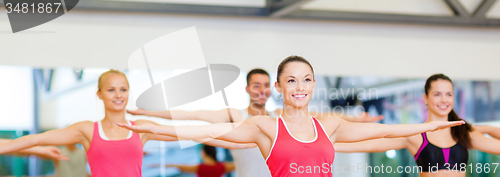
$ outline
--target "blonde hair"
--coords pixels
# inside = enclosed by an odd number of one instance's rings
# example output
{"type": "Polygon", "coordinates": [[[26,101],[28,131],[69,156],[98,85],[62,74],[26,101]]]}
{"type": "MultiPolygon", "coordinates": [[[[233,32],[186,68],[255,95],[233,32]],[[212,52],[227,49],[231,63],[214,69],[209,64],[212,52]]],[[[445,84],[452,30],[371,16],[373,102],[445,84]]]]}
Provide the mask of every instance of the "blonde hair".
{"type": "Polygon", "coordinates": [[[101,88],[102,88],[104,80],[106,80],[107,76],[108,78],[109,76],[114,74],[119,75],[124,77],[127,83],[127,86],[129,86],[129,83],[127,78],[125,74],[122,72],[118,70],[113,69],[109,69],[111,70],[105,72],[101,74],[98,80],[98,90],[99,92],[101,88]]]}

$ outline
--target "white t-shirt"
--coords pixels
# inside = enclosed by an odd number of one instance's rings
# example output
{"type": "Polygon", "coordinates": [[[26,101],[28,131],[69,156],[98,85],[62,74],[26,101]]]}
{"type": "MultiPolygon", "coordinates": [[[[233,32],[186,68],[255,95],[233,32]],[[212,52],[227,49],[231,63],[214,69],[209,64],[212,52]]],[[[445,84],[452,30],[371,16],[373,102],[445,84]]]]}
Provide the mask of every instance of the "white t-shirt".
{"type": "MultiPolygon", "coordinates": [[[[271,175],[265,160],[262,155],[258,147],[252,147],[254,148],[240,149],[234,149],[230,151],[233,157],[237,174],[237,177],[271,177],[271,175]]],[[[244,120],[252,116],[245,110],[241,110],[241,115],[244,120]]],[[[277,116],[275,112],[268,112],[268,116],[276,118],[277,116]]]]}

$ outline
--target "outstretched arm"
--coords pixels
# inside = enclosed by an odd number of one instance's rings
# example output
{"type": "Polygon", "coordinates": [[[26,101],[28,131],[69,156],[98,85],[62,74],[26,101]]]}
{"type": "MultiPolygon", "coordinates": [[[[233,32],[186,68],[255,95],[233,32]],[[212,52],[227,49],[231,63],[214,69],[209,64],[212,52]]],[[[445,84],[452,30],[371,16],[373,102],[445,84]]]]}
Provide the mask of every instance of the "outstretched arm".
{"type": "Polygon", "coordinates": [[[24,150],[26,152],[24,153],[32,154],[44,159],[48,159],[60,161],[65,161],[70,160],[65,154],[61,154],[60,149],[54,146],[39,146],[31,148],[20,151],[22,154],[24,150]]]}
{"type": "Polygon", "coordinates": [[[497,139],[500,139],[500,127],[496,127],[484,125],[475,125],[474,124],[473,129],[476,130],[481,133],[490,135],[491,136],[497,139]]]}
{"type": "Polygon", "coordinates": [[[477,131],[472,131],[474,132],[470,132],[471,140],[472,147],[480,151],[497,155],[500,155],[500,145],[500,140],[492,138],[489,138],[483,135],[481,132],[477,131]]]}
{"type": "MultiPolygon", "coordinates": [[[[204,110],[196,111],[182,111],[178,110],[172,111],[149,111],[138,109],[134,111],[128,109],[127,112],[133,115],[143,115],[163,118],[167,119],[182,120],[197,120],[206,121],[212,123],[226,123],[230,122],[230,118],[228,113],[228,109],[225,109],[217,111],[208,111],[204,110]]],[[[239,111],[231,108],[230,110],[233,121],[236,122],[242,121],[241,115],[239,111]]]]}
{"type": "MultiPolygon", "coordinates": [[[[243,149],[247,148],[256,147],[256,144],[252,143],[245,143],[241,144],[239,143],[234,143],[216,139],[195,139],[196,142],[212,146],[220,147],[228,149],[243,149]]],[[[180,140],[177,137],[161,135],[159,134],[151,134],[149,133],[145,135],[146,141],[150,140],[167,141],[176,141],[180,140]]],[[[156,126],[162,126],[160,125],[155,122],[147,120],[139,120],[135,121],[136,125],[148,124],[152,124],[156,126]]]]}
{"type": "Polygon", "coordinates": [[[451,122],[445,121],[434,121],[429,123],[417,124],[408,124],[390,125],[374,123],[354,123],[339,119],[340,123],[338,127],[333,136],[335,136],[337,142],[353,142],[366,140],[380,138],[390,138],[405,137],[422,133],[423,132],[434,131],[440,129],[461,125],[465,123],[464,121],[455,121],[451,122]]]}
{"type": "MultiPolygon", "coordinates": [[[[51,146],[37,146],[35,147],[34,147],[15,152],[9,154],[16,155],[35,155],[40,157],[43,158],[58,160],[69,160],[65,155],[60,153],[60,151],[57,147],[51,146]]],[[[8,143],[9,142],[13,140],[8,139],[0,139],[0,144],[8,143]]]]}
{"type": "Polygon", "coordinates": [[[254,122],[255,117],[251,117],[253,118],[248,119],[242,123],[222,123],[205,125],[191,126],[165,126],[155,125],[150,123],[139,125],[132,126],[127,124],[117,124],[120,126],[138,133],[150,133],[158,135],[164,135],[168,136],[177,137],[180,139],[194,140],[213,139],[217,139],[235,143],[256,143],[256,136],[263,134],[258,127],[254,122]]]}
{"type": "MultiPolygon", "coordinates": [[[[167,141],[178,141],[178,139],[177,137],[169,136],[160,135],[152,134],[145,134],[143,140],[145,142],[146,142],[150,140],[167,141]]],[[[161,125],[155,122],[147,120],[139,119],[141,120],[137,120],[133,122],[136,124],[134,125],[141,126],[145,124],[147,125],[151,124],[157,126],[161,126],[161,125]]]]}
{"type": "Polygon", "coordinates": [[[0,154],[10,153],[18,151],[36,146],[45,145],[64,145],[80,143],[86,138],[83,135],[79,130],[78,123],[63,129],[58,129],[45,132],[40,134],[32,135],[27,135],[8,142],[0,145],[0,154]]]}
{"type": "Polygon", "coordinates": [[[181,171],[185,173],[196,173],[198,170],[198,165],[167,165],[164,167],[173,167],[177,168],[181,171]]]}
{"type": "Polygon", "coordinates": [[[406,137],[402,137],[400,138],[386,138],[376,139],[358,142],[350,143],[335,143],[334,145],[336,152],[352,153],[357,152],[384,152],[390,150],[397,150],[407,148],[407,147],[409,143],[406,137]]]}
{"type": "Polygon", "coordinates": [[[256,147],[258,146],[254,143],[235,143],[217,139],[210,139],[206,140],[194,140],[196,141],[203,144],[217,147],[221,147],[227,149],[244,149],[249,148],[256,147]]]}

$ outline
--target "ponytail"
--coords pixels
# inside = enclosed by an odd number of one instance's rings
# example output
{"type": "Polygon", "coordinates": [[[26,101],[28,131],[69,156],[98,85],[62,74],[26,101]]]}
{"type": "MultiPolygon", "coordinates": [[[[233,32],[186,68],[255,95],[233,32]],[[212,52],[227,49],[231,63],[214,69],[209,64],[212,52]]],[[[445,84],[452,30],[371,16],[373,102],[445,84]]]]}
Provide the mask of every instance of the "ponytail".
{"type": "MultiPolygon", "coordinates": [[[[468,133],[472,131],[472,125],[466,122],[465,124],[459,126],[451,127],[451,132],[453,139],[463,146],[467,148],[468,149],[472,146],[471,143],[470,133],[468,133]]],[[[459,117],[453,109],[448,115],[448,121],[460,121],[464,119],[459,118],[459,117]]]]}

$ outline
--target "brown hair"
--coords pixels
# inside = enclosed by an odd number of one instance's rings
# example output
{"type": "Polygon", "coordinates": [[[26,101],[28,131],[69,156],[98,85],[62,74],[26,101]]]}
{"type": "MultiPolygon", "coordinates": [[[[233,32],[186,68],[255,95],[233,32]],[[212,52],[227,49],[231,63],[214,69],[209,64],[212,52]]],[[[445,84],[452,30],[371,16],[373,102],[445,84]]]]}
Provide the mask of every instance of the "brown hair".
{"type": "Polygon", "coordinates": [[[265,70],[258,68],[254,68],[256,69],[253,69],[248,73],[246,77],[247,79],[247,86],[249,83],[250,79],[252,75],[257,74],[263,74],[268,76],[269,77],[268,71],[267,73],[265,70]]]}
{"type": "MultiPolygon", "coordinates": [[[[453,139],[463,146],[469,149],[471,146],[471,138],[469,132],[473,131],[472,125],[466,122],[465,124],[459,126],[451,127],[451,132],[453,139]]],[[[443,74],[434,74],[427,79],[425,85],[425,94],[428,96],[430,88],[431,88],[431,83],[438,80],[443,80],[448,81],[453,84],[452,80],[447,76],[443,74]]],[[[450,113],[448,115],[448,121],[459,121],[463,120],[456,113],[453,109],[452,109],[450,113]]]]}
{"type": "Polygon", "coordinates": [[[286,58],[279,64],[277,71],[277,82],[279,82],[279,78],[284,69],[286,65],[287,64],[291,62],[301,62],[307,64],[311,69],[314,76],[314,71],[312,66],[305,58],[298,56],[294,55],[286,58]]]}
{"type": "Polygon", "coordinates": [[[218,161],[216,155],[217,157],[217,151],[215,147],[214,146],[204,145],[203,146],[203,151],[205,154],[206,155],[217,162],[218,161]]]}
{"type": "Polygon", "coordinates": [[[123,72],[122,72],[118,70],[112,69],[110,70],[105,72],[101,74],[98,80],[98,90],[99,92],[101,88],[102,88],[104,80],[108,77],[113,74],[119,75],[124,77],[127,83],[127,86],[129,86],[129,84],[128,80],[126,76],[123,72]]]}

